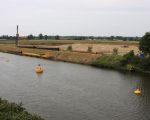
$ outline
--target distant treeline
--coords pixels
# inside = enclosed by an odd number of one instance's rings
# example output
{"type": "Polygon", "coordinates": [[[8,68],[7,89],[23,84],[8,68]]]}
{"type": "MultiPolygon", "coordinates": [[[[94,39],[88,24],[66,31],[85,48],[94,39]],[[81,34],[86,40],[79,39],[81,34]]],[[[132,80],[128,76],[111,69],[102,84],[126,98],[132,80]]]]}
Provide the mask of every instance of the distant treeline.
{"type": "MultiPolygon", "coordinates": [[[[48,40],[55,40],[53,39],[58,40],[116,40],[131,41],[138,41],[142,38],[140,37],[132,37],[116,36],[58,36],[60,35],[52,36],[40,34],[37,36],[35,36],[31,34],[27,36],[20,37],[20,39],[32,40],[36,39],[35,40],[39,39],[37,40],[45,40],[43,39],[48,40]]],[[[2,35],[1,37],[0,35],[0,39],[3,40],[15,40],[16,38],[16,36],[14,36],[2,35]]]]}
{"type": "Polygon", "coordinates": [[[16,36],[14,36],[2,35],[1,37],[0,35],[0,39],[3,40],[15,40],[16,38],[16,36]]]}

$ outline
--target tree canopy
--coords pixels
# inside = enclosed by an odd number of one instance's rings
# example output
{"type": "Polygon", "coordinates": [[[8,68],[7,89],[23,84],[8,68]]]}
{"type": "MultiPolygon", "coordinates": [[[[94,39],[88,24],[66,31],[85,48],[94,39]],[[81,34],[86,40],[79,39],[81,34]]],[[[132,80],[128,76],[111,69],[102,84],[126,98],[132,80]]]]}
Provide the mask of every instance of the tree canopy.
{"type": "Polygon", "coordinates": [[[150,55],[150,32],[148,32],[141,38],[140,43],[139,49],[147,55],[150,55]]]}
{"type": "Polygon", "coordinates": [[[40,32],[39,37],[40,40],[43,39],[43,34],[41,33],[40,32]]]}
{"type": "Polygon", "coordinates": [[[59,34],[58,36],[57,34],[55,37],[56,40],[59,40],[60,38],[59,34]]]}
{"type": "Polygon", "coordinates": [[[31,34],[27,36],[27,39],[30,40],[34,39],[34,36],[31,34]]]}

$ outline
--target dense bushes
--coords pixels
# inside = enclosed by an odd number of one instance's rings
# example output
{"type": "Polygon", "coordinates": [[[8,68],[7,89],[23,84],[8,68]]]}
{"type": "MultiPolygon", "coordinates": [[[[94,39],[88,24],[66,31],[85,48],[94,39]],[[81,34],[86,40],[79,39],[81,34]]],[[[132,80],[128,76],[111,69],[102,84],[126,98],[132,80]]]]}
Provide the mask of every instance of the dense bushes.
{"type": "Polygon", "coordinates": [[[0,120],[45,120],[43,119],[38,116],[29,114],[26,110],[25,112],[25,108],[22,107],[22,104],[9,103],[7,100],[2,100],[0,97],[0,120]]]}
{"type": "Polygon", "coordinates": [[[139,56],[134,54],[134,51],[133,50],[123,56],[123,59],[120,61],[122,66],[124,66],[128,64],[135,64],[133,65],[139,64],[140,60],[139,56]]]}
{"type": "Polygon", "coordinates": [[[122,60],[120,61],[121,63],[121,65],[125,66],[129,64],[133,65],[135,69],[139,69],[145,71],[150,71],[150,57],[148,57],[148,56],[144,58],[140,58],[139,56],[134,54],[134,51],[130,51],[130,52],[124,55],[122,60]]]}

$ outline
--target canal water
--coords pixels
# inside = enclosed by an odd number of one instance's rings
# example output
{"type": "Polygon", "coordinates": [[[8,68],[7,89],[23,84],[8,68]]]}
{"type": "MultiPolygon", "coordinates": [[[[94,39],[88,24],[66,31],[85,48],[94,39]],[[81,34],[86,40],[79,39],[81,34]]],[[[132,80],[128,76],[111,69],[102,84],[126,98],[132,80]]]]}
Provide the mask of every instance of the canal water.
{"type": "Polygon", "coordinates": [[[28,57],[18,56],[4,53],[0,53],[0,95],[3,99],[7,99],[12,102],[22,102],[24,107],[30,112],[37,114],[41,116],[47,120],[150,120],[150,76],[136,74],[126,73],[116,72],[118,71],[100,69],[88,66],[81,65],[62,62],[51,61],[28,57]],[[37,75],[34,70],[37,64],[41,64],[44,68],[44,73],[41,75],[37,75]],[[136,88],[140,88],[142,90],[142,94],[140,97],[132,93],[136,88]]]}

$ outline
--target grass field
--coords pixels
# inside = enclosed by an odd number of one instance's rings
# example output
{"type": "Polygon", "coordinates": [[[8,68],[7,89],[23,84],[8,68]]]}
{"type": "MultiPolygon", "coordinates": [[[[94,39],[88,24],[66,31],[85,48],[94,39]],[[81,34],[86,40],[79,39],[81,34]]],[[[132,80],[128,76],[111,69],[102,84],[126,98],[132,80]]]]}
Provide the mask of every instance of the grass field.
{"type": "MultiPolygon", "coordinates": [[[[134,41],[120,41],[122,40],[118,41],[120,40],[117,41],[113,40],[115,41],[105,40],[20,40],[19,42],[20,44],[31,45],[57,45],[72,44],[107,44],[124,45],[122,44],[131,45],[138,45],[139,43],[140,42],[134,41]]],[[[15,41],[13,40],[0,40],[0,44],[15,44],[15,41]]]]}

